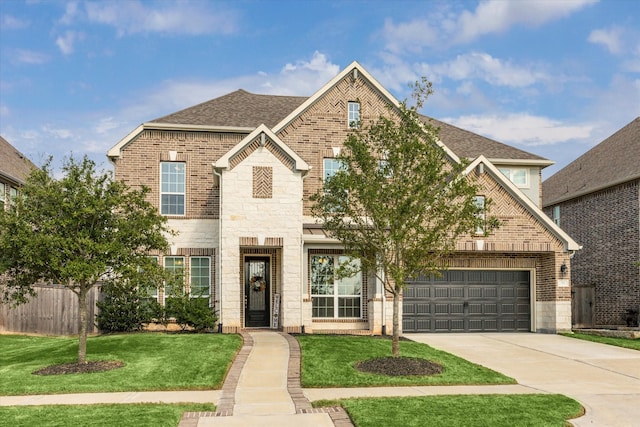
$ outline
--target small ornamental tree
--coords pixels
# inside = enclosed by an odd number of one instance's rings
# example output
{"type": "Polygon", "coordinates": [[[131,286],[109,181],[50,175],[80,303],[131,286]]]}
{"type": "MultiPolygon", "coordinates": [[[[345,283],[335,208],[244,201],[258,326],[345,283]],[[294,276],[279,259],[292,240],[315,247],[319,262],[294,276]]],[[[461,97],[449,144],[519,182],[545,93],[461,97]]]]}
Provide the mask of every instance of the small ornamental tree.
{"type": "MultiPolygon", "coordinates": [[[[374,273],[387,292],[393,295],[393,329],[392,352],[394,357],[399,357],[399,299],[407,279],[422,274],[436,274],[445,267],[444,260],[454,248],[456,240],[461,234],[477,232],[479,226],[487,229],[483,208],[474,201],[479,190],[470,177],[461,176],[467,162],[454,162],[438,143],[437,130],[421,121],[418,111],[432,91],[431,84],[424,79],[413,86],[416,105],[409,107],[406,101],[400,103],[398,108],[391,108],[389,116],[380,116],[373,124],[362,123],[349,134],[337,159],[341,164],[340,171],[325,179],[323,189],[312,197],[314,203],[312,211],[329,234],[341,242],[347,255],[361,259],[358,269],[374,273]]],[[[336,274],[343,277],[354,274],[354,263],[346,263],[338,268],[336,274]]],[[[496,220],[489,220],[490,225],[497,226],[496,220]]]]}
{"type": "Polygon", "coordinates": [[[23,187],[13,209],[0,212],[0,275],[2,282],[0,288],[3,302],[15,305],[25,302],[36,293],[32,285],[44,281],[62,285],[77,294],[79,311],[79,331],[78,364],[86,363],[87,313],[88,293],[95,284],[101,281],[120,281],[137,280],[133,276],[151,273],[154,269],[147,254],[151,251],[165,251],[168,245],[165,235],[171,233],[166,224],[166,219],[158,214],[157,209],[146,200],[148,189],[133,190],[121,182],[113,180],[108,172],[97,173],[94,162],[85,157],[80,163],[71,158],[64,162],[62,179],[53,178],[50,159],[41,169],[34,170],[23,187]]]}

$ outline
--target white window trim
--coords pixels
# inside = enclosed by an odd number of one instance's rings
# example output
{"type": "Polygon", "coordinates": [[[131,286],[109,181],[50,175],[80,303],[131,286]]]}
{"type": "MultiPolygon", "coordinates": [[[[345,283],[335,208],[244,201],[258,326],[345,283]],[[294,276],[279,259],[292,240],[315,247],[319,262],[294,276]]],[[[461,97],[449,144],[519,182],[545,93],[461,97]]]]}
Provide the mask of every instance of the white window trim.
{"type": "Polygon", "coordinates": [[[349,129],[358,129],[360,126],[361,115],[360,106],[360,102],[354,101],[349,101],[348,103],[347,116],[348,114],[347,121],[347,125],[349,129]],[[352,111],[351,106],[357,106],[357,116],[356,120],[352,119],[352,111]]]}
{"type": "Polygon", "coordinates": [[[159,194],[159,203],[160,211],[161,215],[165,216],[182,217],[186,216],[187,207],[186,184],[187,186],[186,179],[187,175],[186,166],[186,162],[182,162],[162,161],[160,165],[159,194]],[[164,192],[162,187],[163,183],[163,164],[179,164],[183,165],[184,169],[184,192],[164,192]],[[168,214],[162,213],[163,204],[162,200],[163,195],[183,195],[183,214],[167,213],[168,214]]]}
{"type": "MultiPolygon", "coordinates": [[[[334,302],[333,309],[334,313],[333,317],[316,317],[312,315],[312,319],[317,320],[324,320],[349,319],[358,320],[363,319],[363,298],[364,300],[363,292],[364,288],[362,282],[362,273],[360,272],[360,295],[339,295],[339,280],[334,275],[333,290],[333,295],[321,294],[313,294],[313,287],[311,282],[312,278],[310,278],[310,293],[312,304],[313,306],[313,297],[323,297],[332,298],[334,302]],[[339,298],[359,298],[359,308],[360,316],[354,317],[339,317],[339,298]]],[[[335,270],[339,264],[339,258],[346,255],[334,254],[324,254],[319,253],[317,254],[309,254],[309,267],[311,270],[311,257],[331,257],[334,261],[333,265],[335,270]]]]}
{"type": "Polygon", "coordinates": [[[554,205],[552,209],[552,218],[555,224],[559,226],[560,226],[561,214],[561,209],[560,205],[554,205]]]}
{"type": "Polygon", "coordinates": [[[505,175],[516,187],[521,188],[530,188],[529,168],[520,167],[504,166],[499,166],[498,168],[503,175],[505,175]],[[524,171],[525,180],[525,184],[519,184],[514,181],[514,175],[516,171],[524,171]]]}
{"type": "Polygon", "coordinates": [[[191,280],[193,277],[192,271],[193,265],[193,259],[206,259],[208,264],[208,269],[209,273],[208,277],[208,292],[201,298],[211,298],[211,287],[212,283],[211,278],[211,256],[191,256],[189,262],[189,287],[190,299],[192,291],[191,284],[191,280]]]}
{"type": "Polygon", "coordinates": [[[482,195],[475,195],[474,198],[474,204],[478,207],[482,207],[482,212],[477,214],[477,217],[483,220],[484,226],[477,226],[475,232],[476,235],[484,235],[486,226],[486,210],[485,212],[486,204],[486,197],[482,195]],[[482,199],[482,206],[478,203],[482,199]]]}

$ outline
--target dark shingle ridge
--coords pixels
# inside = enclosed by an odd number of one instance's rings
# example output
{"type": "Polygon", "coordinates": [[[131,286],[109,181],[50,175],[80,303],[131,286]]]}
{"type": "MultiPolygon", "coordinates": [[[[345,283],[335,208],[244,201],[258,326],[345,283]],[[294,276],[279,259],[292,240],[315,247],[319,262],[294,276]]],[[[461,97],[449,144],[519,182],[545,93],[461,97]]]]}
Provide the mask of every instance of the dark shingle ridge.
{"type": "MultiPolygon", "coordinates": [[[[254,128],[263,123],[272,128],[286,117],[308,99],[308,97],[292,96],[264,95],[254,94],[241,89],[230,93],[151,121],[153,123],[231,127],[239,127],[254,128]]],[[[541,157],[426,116],[421,116],[425,122],[440,128],[440,138],[457,156],[473,159],[481,154],[490,159],[547,160],[541,157]]]]}
{"type": "Polygon", "coordinates": [[[151,121],[153,123],[184,124],[195,125],[254,128],[262,124],[272,128],[305,101],[308,97],[290,96],[264,95],[254,94],[240,89],[230,93],[151,121]]]}
{"type": "Polygon", "coordinates": [[[543,182],[543,206],[547,206],[632,180],[640,178],[640,116],[635,119],[543,182]]]}

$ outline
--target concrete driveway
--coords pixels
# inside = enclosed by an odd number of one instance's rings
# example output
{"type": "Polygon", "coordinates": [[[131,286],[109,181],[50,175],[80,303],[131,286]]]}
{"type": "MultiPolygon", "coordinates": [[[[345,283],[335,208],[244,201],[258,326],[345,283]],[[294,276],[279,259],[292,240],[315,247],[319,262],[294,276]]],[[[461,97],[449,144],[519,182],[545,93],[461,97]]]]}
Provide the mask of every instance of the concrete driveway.
{"type": "Polygon", "coordinates": [[[475,334],[406,334],[407,338],[430,345],[515,378],[520,384],[547,393],[560,393],[571,397],[582,403],[586,410],[586,416],[570,421],[576,426],[589,426],[640,427],[640,351],[589,342],[557,335],[526,333],[475,334]]]}

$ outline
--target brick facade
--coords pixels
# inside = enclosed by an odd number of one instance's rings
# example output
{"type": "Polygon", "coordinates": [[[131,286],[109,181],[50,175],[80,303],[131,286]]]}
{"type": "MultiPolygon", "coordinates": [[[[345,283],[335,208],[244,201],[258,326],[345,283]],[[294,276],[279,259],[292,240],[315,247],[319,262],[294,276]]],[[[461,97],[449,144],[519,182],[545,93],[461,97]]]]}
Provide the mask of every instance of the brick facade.
{"type": "MultiPolygon", "coordinates": [[[[361,75],[349,73],[338,79],[301,112],[270,132],[238,130],[234,131],[161,129],[145,128],[120,148],[118,156],[113,156],[117,178],[132,186],[148,186],[151,190],[148,201],[160,207],[160,163],[167,161],[184,162],[186,186],[185,215],[169,217],[169,225],[180,233],[171,239],[172,254],[213,253],[212,265],[212,302],[219,312],[223,332],[235,332],[244,327],[244,258],[253,255],[265,255],[271,259],[271,300],[277,294],[281,297],[280,328],[286,331],[364,331],[380,334],[384,325],[391,325],[391,304],[373,275],[363,277],[361,318],[355,319],[313,319],[308,266],[310,253],[340,253],[340,246],[324,236],[308,236],[303,233],[304,224],[312,222],[310,196],[322,188],[323,159],[333,157],[348,135],[347,104],[351,101],[360,102],[360,121],[366,122],[389,114],[389,100],[378,86],[361,75]]],[[[570,261],[562,238],[536,216],[537,207],[523,204],[524,195],[517,190],[506,191],[502,175],[485,173],[477,176],[484,195],[493,201],[489,214],[497,217],[503,223],[499,229],[487,236],[462,236],[448,267],[480,269],[522,269],[531,271],[532,284],[535,288],[532,307],[535,329],[542,331],[567,330],[571,325],[566,319],[566,307],[571,298],[569,282],[559,276],[560,266],[570,261]]]]}
{"type": "MultiPolygon", "coordinates": [[[[595,326],[625,325],[624,314],[627,309],[640,309],[640,269],[636,264],[640,257],[640,180],[636,180],[560,203],[560,226],[578,242],[582,245],[583,249],[577,252],[571,262],[571,278],[574,286],[595,286],[594,315],[595,326]]],[[[551,217],[554,205],[545,207],[545,213],[551,217]]]]}

